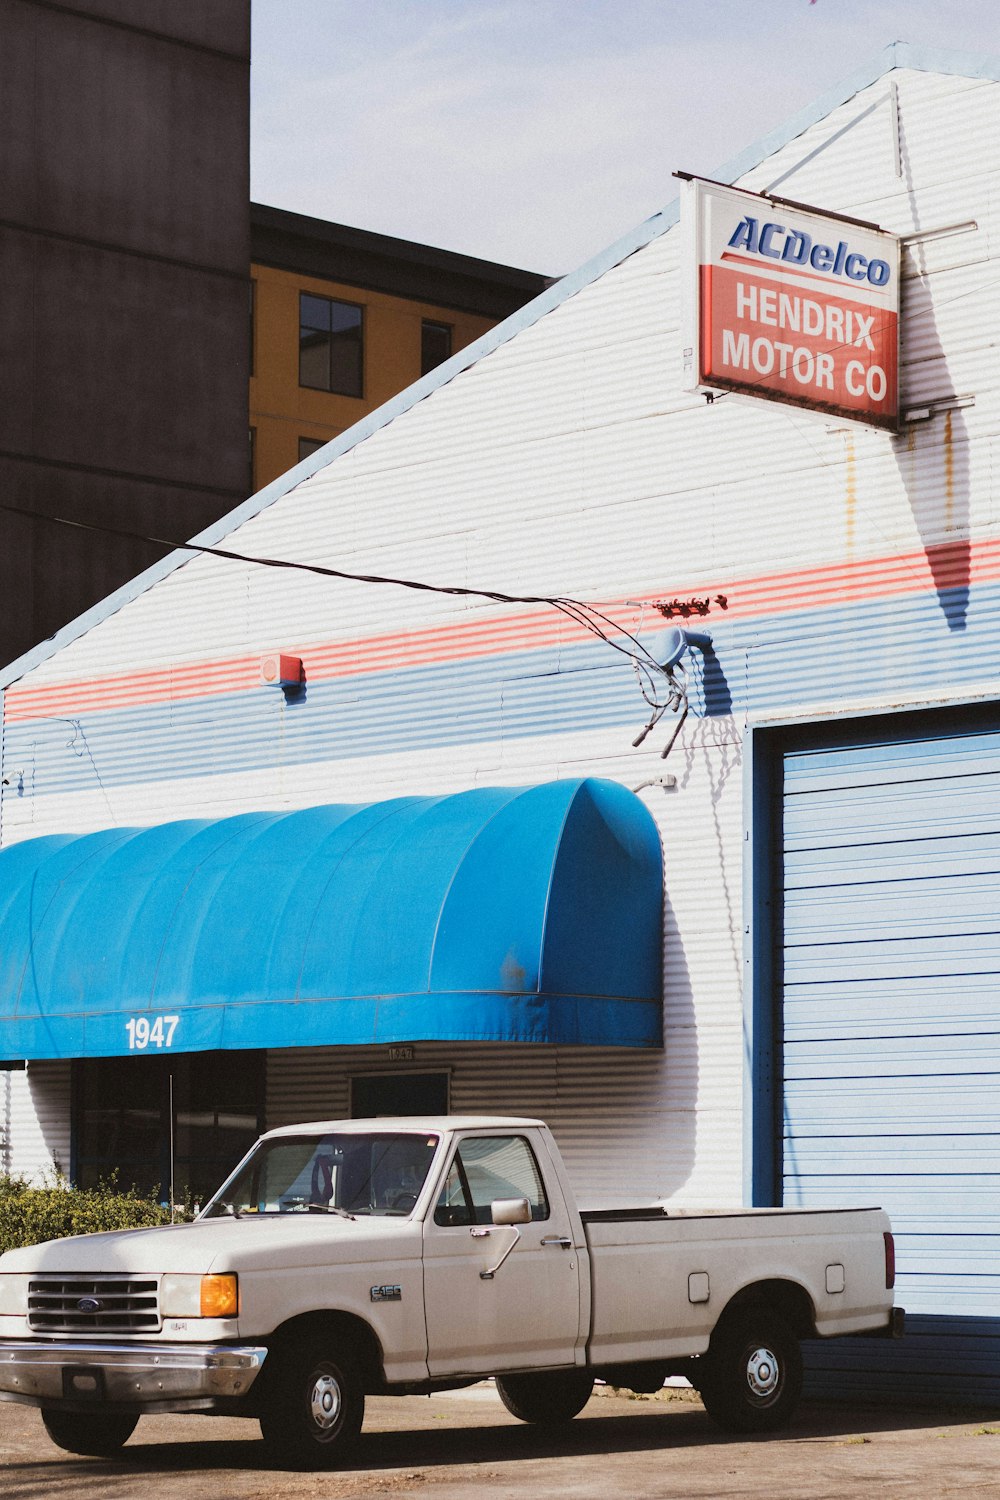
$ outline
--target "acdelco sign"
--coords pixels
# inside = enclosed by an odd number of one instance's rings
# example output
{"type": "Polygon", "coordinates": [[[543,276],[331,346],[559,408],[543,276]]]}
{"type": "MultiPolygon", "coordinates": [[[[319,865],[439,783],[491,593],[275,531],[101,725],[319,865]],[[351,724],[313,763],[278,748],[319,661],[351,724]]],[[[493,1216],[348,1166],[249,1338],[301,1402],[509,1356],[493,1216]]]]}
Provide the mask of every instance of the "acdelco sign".
{"type": "Polygon", "coordinates": [[[746,215],[740,221],[728,242],[728,249],[744,250],[750,255],[758,255],[800,267],[809,266],[820,272],[829,272],[833,276],[844,276],[855,282],[867,281],[876,287],[885,287],[891,279],[892,271],[887,261],[880,258],[870,259],[858,250],[850,250],[848,241],[839,240],[835,249],[827,244],[814,242],[810,234],[801,229],[789,230],[783,225],[770,221],[760,224],[757,218],[746,215]]]}
{"type": "Polygon", "coordinates": [[[896,237],[870,226],[693,178],[685,184],[689,250],[695,271],[696,312],[686,355],[690,386],[727,389],[822,410],[894,429],[898,420],[898,313],[899,243],[896,237]]]}

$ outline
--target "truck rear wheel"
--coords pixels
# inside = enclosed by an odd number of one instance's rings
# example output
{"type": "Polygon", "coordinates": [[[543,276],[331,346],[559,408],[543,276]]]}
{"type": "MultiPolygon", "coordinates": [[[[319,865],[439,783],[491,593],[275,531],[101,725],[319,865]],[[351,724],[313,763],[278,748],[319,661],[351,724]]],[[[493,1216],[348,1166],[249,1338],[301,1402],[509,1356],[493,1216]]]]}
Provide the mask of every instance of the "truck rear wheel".
{"type": "Polygon", "coordinates": [[[266,1447],[271,1459],[296,1469],[319,1469],[334,1465],[360,1432],[364,1411],[364,1392],[357,1363],[350,1348],[333,1349],[323,1339],[308,1339],[275,1350],[268,1356],[266,1393],[259,1421],[266,1447]]]}
{"type": "Polygon", "coordinates": [[[721,1321],[713,1336],[708,1352],[696,1361],[692,1376],[710,1418],[724,1430],[738,1434],[773,1431],[787,1424],[796,1409],[802,1390],[802,1358],[797,1338],[781,1315],[766,1307],[746,1307],[721,1321]]]}
{"type": "Polygon", "coordinates": [[[571,1420],[583,1409],[592,1394],[594,1379],[588,1372],[576,1369],[568,1371],[540,1372],[496,1377],[496,1387],[504,1405],[517,1418],[528,1423],[557,1424],[571,1420]]]}
{"type": "Polygon", "coordinates": [[[42,1421],[50,1438],[55,1445],[71,1453],[88,1456],[109,1457],[117,1453],[132,1434],[138,1422],[138,1416],[97,1411],[81,1413],[42,1408],[41,1413],[42,1421]]]}

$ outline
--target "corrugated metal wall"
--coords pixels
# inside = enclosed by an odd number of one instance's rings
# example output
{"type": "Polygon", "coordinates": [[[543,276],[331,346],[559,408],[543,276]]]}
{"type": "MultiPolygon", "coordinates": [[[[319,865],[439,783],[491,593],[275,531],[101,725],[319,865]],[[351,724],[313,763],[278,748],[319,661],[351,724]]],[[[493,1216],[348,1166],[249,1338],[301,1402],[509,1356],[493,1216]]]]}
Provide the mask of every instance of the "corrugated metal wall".
{"type": "Polygon", "coordinates": [[[20,1072],[0,1071],[0,1105],[3,1115],[0,1125],[0,1174],[40,1179],[55,1172],[68,1174],[70,1169],[70,1064],[62,1062],[39,1062],[20,1072]]]}
{"type": "MultiPolygon", "coordinates": [[[[666,231],[234,531],[226,543],[237,550],[378,573],[524,593],[566,593],[605,605],[651,640],[652,613],[622,601],[725,594],[729,605],[709,615],[717,652],[706,673],[694,665],[694,715],[665,767],[658,758],[663,726],[638,753],[628,747],[647,714],[631,671],[612,651],[543,612],[297,575],[205,558],[189,562],[38,666],[5,694],[3,841],[58,830],[451,789],[482,782],[516,784],[585,770],[634,785],[672,770],[678,787],[643,791],[663,831],[667,880],[665,1052],[660,1056],[419,1051],[420,1067],[448,1055],[460,1106],[532,1109],[552,1119],[585,1195],[615,1193],[617,1173],[647,1162],[631,1180],[682,1201],[734,1202],[740,1197],[743,1107],[741,734],[748,719],[790,713],[809,716],[997,693],[1000,647],[1000,517],[997,490],[1000,168],[982,144],[1000,136],[1000,86],[984,81],[898,69],[903,176],[896,176],[886,79],[879,80],[798,135],[742,179],[909,234],[969,225],[916,243],[908,253],[903,320],[903,401],[973,400],[913,425],[901,439],[768,404],[725,397],[711,405],[681,388],[680,311],[684,290],[678,233],[666,231]],[[296,703],[256,686],[256,656],[277,647],[303,655],[308,684],[296,703]]],[[[269,1057],[269,1117],[341,1112],[354,1057],[287,1051],[269,1057]]],[[[44,1135],[25,1125],[25,1137],[44,1159],[44,1135]]]]}
{"type": "MultiPolygon", "coordinates": [[[[413,1063],[390,1064],[387,1048],[284,1049],[267,1054],[267,1124],[271,1126],[323,1118],[343,1118],[349,1114],[351,1076],[399,1072],[449,1072],[451,1110],[457,1113],[503,1113],[541,1117],[550,1125],[565,1156],[575,1188],[587,1206],[606,1206],[667,1197],[687,1198],[695,1161],[694,1113],[706,1104],[690,1047],[675,1049],[664,1080],[664,1061],[659,1054],[622,1050],[463,1044],[417,1044],[413,1063]]],[[[733,1165],[721,1157],[703,1165],[698,1195],[732,1199],[734,1186],[733,1165]]]]}

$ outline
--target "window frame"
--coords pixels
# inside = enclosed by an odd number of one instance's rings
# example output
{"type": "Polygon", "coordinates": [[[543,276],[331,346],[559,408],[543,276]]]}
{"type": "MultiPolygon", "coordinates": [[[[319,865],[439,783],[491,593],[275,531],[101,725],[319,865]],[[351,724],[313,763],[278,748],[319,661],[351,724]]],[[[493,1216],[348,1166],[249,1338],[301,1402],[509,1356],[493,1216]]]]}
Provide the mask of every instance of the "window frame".
{"type": "Polygon", "coordinates": [[[351,302],[343,298],[299,288],[298,382],[299,388],[360,400],[365,399],[365,385],[366,308],[364,304],[351,302]],[[303,305],[306,298],[327,304],[331,308],[335,306],[350,309],[357,314],[357,389],[342,389],[334,385],[334,332],[331,314],[330,327],[322,329],[306,322],[303,305]],[[325,333],[327,337],[326,384],[316,384],[303,378],[303,330],[311,328],[317,333],[325,333]]]}
{"type": "Polygon", "coordinates": [[[461,1153],[464,1145],[471,1141],[521,1142],[534,1168],[541,1196],[538,1207],[545,1210],[537,1214],[528,1194],[516,1195],[527,1197],[532,1210],[531,1223],[545,1223],[552,1218],[552,1203],[538,1158],[529,1139],[520,1133],[506,1134],[472,1134],[464,1136],[455,1144],[449,1157],[436,1192],[431,1217],[436,1228],[455,1228],[468,1229],[493,1223],[490,1207],[495,1198],[486,1204],[477,1204],[461,1153]],[[438,1216],[449,1210],[442,1202],[453,1167],[457,1169],[464,1200],[464,1217],[447,1219],[438,1216]]]}
{"type": "MultiPolygon", "coordinates": [[[[166,1205],[170,1196],[171,1134],[174,1140],[175,1188],[180,1202],[186,1188],[194,1189],[193,1196],[203,1202],[213,1194],[230,1169],[219,1160],[213,1162],[211,1183],[202,1190],[185,1179],[185,1167],[195,1160],[207,1160],[202,1153],[184,1154],[177,1148],[181,1124],[179,1116],[195,1107],[193,1084],[200,1057],[214,1055],[238,1070],[250,1082],[248,1104],[256,1123],[251,1127],[255,1140],[264,1128],[266,1085],[266,1051],[259,1049],[210,1049],[204,1052],[146,1055],[150,1110],[157,1115],[155,1155],[147,1160],[133,1158],[121,1168],[113,1156],[85,1150],[90,1143],[85,1138],[89,1087],[99,1080],[105,1089],[114,1082],[114,1068],[138,1064],[141,1059],[118,1055],[105,1058],[82,1057],[71,1061],[70,1112],[70,1180],[79,1185],[82,1175],[102,1181],[118,1170],[123,1187],[131,1186],[130,1174],[134,1174],[139,1191],[158,1190],[155,1182],[147,1184],[144,1173],[147,1167],[159,1174],[159,1200],[166,1205]],[[171,1072],[188,1074],[186,1078],[177,1078],[173,1090],[169,1081],[171,1072]],[[109,1064],[107,1080],[100,1080],[100,1064],[109,1064]],[[92,1076],[89,1082],[86,1077],[88,1069],[92,1076]]],[[[214,1089],[205,1106],[218,1106],[214,1089]]]]}
{"type": "Polygon", "coordinates": [[[421,346],[420,369],[421,377],[427,375],[451,358],[455,351],[454,343],[455,325],[439,319],[423,318],[421,322],[421,346]],[[446,332],[448,336],[448,352],[440,358],[431,363],[427,362],[424,341],[425,333],[430,330],[437,332],[446,332]]]}
{"type": "Polygon", "coordinates": [[[297,462],[301,463],[325,446],[332,439],[326,438],[316,438],[300,434],[298,438],[298,457],[297,462]],[[303,445],[310,445],[307,451],[303,451],[303,445]]]}

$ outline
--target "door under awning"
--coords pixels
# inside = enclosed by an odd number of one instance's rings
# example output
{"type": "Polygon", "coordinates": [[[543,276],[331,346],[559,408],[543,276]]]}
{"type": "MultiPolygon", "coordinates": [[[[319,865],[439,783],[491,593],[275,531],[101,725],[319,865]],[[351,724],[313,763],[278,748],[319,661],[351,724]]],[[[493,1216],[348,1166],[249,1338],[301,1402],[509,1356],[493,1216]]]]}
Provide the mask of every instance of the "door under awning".
{"type": "Polygon", "coordinates": [[[612,781],[578,778],[523,788],[482,788],[443,797],[411,797],[364,805],[340,805],[30,839],[0,851],[0,1053],[17,1059],[66,1058],[160,1052],[457,1040],[653,1047],[662,1043],[662,854],[656,825],[638,797],[612,781]]]}

